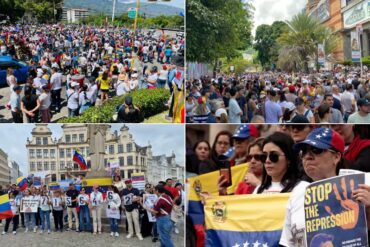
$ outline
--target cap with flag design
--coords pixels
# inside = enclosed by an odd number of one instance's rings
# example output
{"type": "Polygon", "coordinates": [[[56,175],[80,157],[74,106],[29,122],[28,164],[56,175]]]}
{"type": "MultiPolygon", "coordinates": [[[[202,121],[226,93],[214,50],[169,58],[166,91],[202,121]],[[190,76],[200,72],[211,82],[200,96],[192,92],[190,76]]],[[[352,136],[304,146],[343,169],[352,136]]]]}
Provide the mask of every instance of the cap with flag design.
{"type": "Polygon", "coordinates": [[[239,127],[234,133],[232,137],[235,139],[246,139],[250,137],[259,137],[259,132],[255,125],[247,124],[242,124],[244,125],[240,125],[239,127]]]}
{"type": "Polygon", "coordinates": [[[344,151],[345,144],[343,139],[340,134],[332,129],[326,128],[316,128],[307,136],[305,140],[294,145],[294,149],[299,150],[301,150],[305,145],[309,145],[320,149],[330,149],[343,153],[344,151]]]}

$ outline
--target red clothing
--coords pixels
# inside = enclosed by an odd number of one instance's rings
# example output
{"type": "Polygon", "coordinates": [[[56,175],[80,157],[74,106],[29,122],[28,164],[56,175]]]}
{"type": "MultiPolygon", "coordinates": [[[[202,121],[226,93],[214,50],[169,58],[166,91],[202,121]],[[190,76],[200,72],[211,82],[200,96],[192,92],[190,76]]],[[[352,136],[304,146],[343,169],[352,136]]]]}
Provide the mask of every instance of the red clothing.
{"type": "Polygon", "coordinates": [[[240,182],[238,185],[238,186],[235,192],[236,195],[248,194],[252,194],[255,188],[255,187],[251,185],[248,183],[244,182],[240,182]]]}
{"type": "Polygon", "coordinates": [[[172,187],[170,187],[166,185],[164,188],[172,194],[173,198],[179,197],[180,196],[179,192],[176,188],[172,187]]]}
{"type": "Polygon", "coordinates": [[[165,216],[167,215],[171,215],[173,204],[172,200],[168,195],[164,194],[161,196],[160,196],[155,205],[153,209],[159,213],[155,216],[158,217],[165,216]]]}
{"type": "Polygon", "coordinates": [[[350,161],[355,161],[357,157],[361,151],[369,146],[370,146],[370,140],[364,140],[359,137],[361,136],[356,136],[349,146],[347,151],[346,151],[344,155],[345,159],[346,159],[350,161]]]}

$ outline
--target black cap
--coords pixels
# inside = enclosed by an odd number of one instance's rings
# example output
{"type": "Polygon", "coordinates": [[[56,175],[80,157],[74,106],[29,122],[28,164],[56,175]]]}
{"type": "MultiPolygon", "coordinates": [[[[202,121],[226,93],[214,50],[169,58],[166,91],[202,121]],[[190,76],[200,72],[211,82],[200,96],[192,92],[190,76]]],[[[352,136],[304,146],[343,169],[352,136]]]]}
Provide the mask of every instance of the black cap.
{"type": "Polygon", "coordinates": [[[13,87],[13,91],[22,90],[22,87],[18,85],[13,87]]]}
{"type": "Polygon", "coordinates": [[[133,101],[131,96],[126,96],[125,99],[125,104],[128,105],[132,105],[132,101],[133,101]]]}
{"type": "Polygon", "coordinates": [[[358,100],[357,103],[358,106],[369,106],[370,105],[370,101],[366,100],[368,99],[362,98],[358,100]]]}
{"type": "Polygon", "coordinates": [[[295,99],[295,106],[298,106],[304,103],[304,100],[301,98],[299,97],[295,99]]]}
{"type": "Polygon", "coordinates": [[[289,122],[292,123],[310,123],[307,118],[302,115],[297,115],[289,122]]]}

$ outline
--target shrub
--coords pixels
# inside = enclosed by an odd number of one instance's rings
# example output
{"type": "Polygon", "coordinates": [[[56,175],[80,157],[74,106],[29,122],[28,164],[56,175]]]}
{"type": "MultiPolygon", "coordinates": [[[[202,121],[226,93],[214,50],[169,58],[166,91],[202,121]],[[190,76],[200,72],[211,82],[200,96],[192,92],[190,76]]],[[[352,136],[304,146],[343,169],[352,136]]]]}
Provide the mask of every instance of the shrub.
{"type": "Polygon", "coordinates": [[[116,111],[116,107],[124,102],[124,98],[128,95],[132,96],[134,105],[140,108],[140,122],[144,121],[144,119],[160,113],[167,109],[166,104],[170,97],[170,92],[166,89],[139,89],[122,96],[118,96],[114,97],[104,104],[105,105],[92,107],[87,110],[81,115],[77,117],[67,118],[67,117],[59,120],[58,123],[108,123],[113,122],[113,116],[116,111]]]}
{"type": "Polygon", "coordinates": [[[370,56],[365,56],[367,57],[362,57],[362,64],[368,66],[370,66],[370,56]]]}
{"type": "Polygon", "coordinates": [[[352,60],[345,60],[339,63],[343,65],[346,66],[352,66],[354,64],[352,60]]]}

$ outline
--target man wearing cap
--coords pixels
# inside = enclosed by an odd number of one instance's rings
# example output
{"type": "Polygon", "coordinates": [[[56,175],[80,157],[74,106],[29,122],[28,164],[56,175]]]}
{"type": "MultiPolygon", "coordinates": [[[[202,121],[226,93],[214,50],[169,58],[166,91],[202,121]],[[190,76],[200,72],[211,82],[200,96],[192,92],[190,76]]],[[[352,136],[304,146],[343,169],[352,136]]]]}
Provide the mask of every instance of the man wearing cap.
{"type": "Polygon", "coordinates": [[[33,79],[33,83],[32,86],[35,90],[36,88],[36,94],[37,96],[41,95],[42,91],[42,86],[48,84],[47,80],[44,78],[43,77],[44,73],[42,69],[38,69],[37,72],[37,77],[33,79]]]}
{"type": "MultiPolygon", "coordinates": [[[[238,127],[235,131],[232,137],[234,141],[234,152],[233,156],[230,161],[230,166],[241,164],[246,162],[246,158],[248,147],[250,142],[259,137],[259,132],[255,125],[251,125],[243,124],[238,127]]],[[[227,154],[228,153],[232,154],[228,150],[227,154]]]]}
{"type": "Polygon", "coordinates": [[[49,86],[47,85],[43,85],[42,88],[43,91],[39,98],[41,104],[40,108],[41,118],[43,123],[50,123],[51,119],[50,104],[51,106],[51,97],[49,91],[49,86]]]}
{"type": "Polygon", "coordinates": [[[281,118],[282,116],[282,109],[278,103],[275,101],[277,100],[276,95],[277,97],[276,91],[272,90],[270,90],[269,93],[268,100],[266,100],[265,105],[265,117],[266,123],[279,123],[280,116],[281,118]]]}
{"type": "Polygon", "coordinates": [[[10,100],[11,111],[14,123],[23,123],[23,115],[21,109],[21,99],[20,94],[22,90],[22,87],[17,85],[13,87],[13,91],[11,95],[10,100]]]}
{"type": "Polygon", "coordinates": [[[62,74],[58,72],[58,69],[54,67],[53,69],[52,67],[52,75],[50,79],[51,94],[52,100],[52,104],[54,107],[56,112],[60,112],[61,106],[61,99],[62,81],[62,74]]]}
{"type": "Polygon", "coordinates": [[[70,83],[70,87],[67,91],[67,98],[68,116],[71,117],[78,116],[79,110],[79,93],[78,89],[79,83],[73,81],[70,83]]]}
{"type": "Polygon", "coordinates": [[[295,91],[296,90],[294,85],[289,85],[288,88],[289,92],[286,94],[285,95],[287,101],[293,103],[294,103],[296,98],[297,98],[297,94],[296,96],[295,91]]]}
{"type": "Polygon", "coordinates": [[[370,123],[370,101],[364,98],[357,100],[358,111],[350,115],[348,119],[348,123],[370,123]]]}
{"type": "Polygon", "coordinates": [[[132,186],[132,180],[128,178],[125,182],[125,183],[127,187],[126,188],[122,190],[121,195],[122,200],[126,213],[128,224],[128,229],[129,233],[126,237],[131,239],[134,235],[134,227],[135,229],[136,236],[140,239],[138,240],[143,240],[140,230],[139,218],[139,214],[138,207],[140,199],[140,191],[132,186]]]}
{"type": "Polygon", "coordinates": [[[70,183],[68,189],[66,193],[66,200],[68,219],[68,223],[69,229],[68,227],[67,231],[72,230],[72,224],[73,226],[72,217],[72,213],[75,219],[76,232],[79,232],[79,218],[77,212],[77,198],[79,194],[79,192],[74,188],[74,184],[72,183],[70,183]]]}

